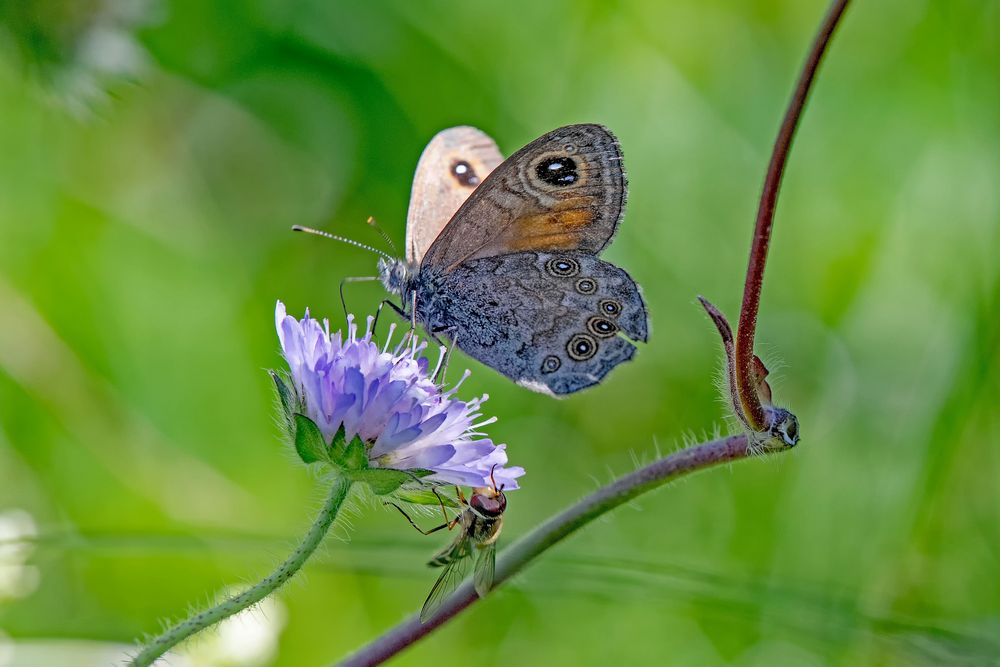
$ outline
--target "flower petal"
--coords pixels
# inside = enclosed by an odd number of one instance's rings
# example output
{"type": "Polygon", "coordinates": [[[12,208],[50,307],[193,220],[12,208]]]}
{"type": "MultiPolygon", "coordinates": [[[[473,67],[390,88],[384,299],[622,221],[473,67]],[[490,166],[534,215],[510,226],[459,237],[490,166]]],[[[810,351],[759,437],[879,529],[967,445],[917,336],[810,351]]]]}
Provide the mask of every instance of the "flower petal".
{"type": "Polygon", "coordinates": [[[330,332],[328,321],[319,322],[307,314],[301,321],[287,315],[283,302],[276,302],[275,324],[297,401],[326,438],[331,438],[342,426],[349,440],[358,435],[367,445],[371,465],[401,469],[427,469],[433,472],[431,480],[471,486],[490,486],[490,475],[507,489],[517,489],[516,479],[525,473],[521,467],[506,467],[507,457],[504,445],[496,445],[478,431],[494,419],[481,419],[480,407],[486,396],[464,402],[454,397],[460,382],[444,393],[428,375],[429,361],[422,354],[427,345],[412,338],[391,351],[387,343],[380,347],[372,341],[372,319],[367,317],[365,334],[360,337],[354,316],[348,316],[347,336],[330,332]]]}

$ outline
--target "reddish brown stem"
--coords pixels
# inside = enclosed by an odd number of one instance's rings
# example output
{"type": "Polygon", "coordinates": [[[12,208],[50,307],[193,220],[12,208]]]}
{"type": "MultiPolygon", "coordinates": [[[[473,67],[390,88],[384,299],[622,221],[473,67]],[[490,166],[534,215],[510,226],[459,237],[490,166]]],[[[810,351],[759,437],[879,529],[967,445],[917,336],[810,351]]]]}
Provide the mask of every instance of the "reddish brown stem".
{"type": "Polygon", "coordinates": [[[757,392],[754,374],[754,342],[763,278],[779,189],[794,135],[806,101],[822,58],[849,0],[834,0],[814,40],[776,139],[765,179],[756,220],[736,337],[736,376],[741,406],[752,429],[759,432],[767,430],[764,410],[757,392]]]}

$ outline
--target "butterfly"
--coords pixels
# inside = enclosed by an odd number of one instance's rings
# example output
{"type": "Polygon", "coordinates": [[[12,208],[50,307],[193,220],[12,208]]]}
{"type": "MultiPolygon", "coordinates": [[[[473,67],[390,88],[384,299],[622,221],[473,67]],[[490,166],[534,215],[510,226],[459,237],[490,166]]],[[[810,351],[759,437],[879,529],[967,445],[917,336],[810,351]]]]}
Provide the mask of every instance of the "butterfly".
{"type": "Polygon", "coordinates": [[[406,259],[379,259],[379,278],[388,291],[402,298],[401,314],[419,321],[434,338],[443,337],[469,355],[529,389],[563,396],[600,383],[610,370],[633,357],[637,349],[630,340],[647,341],[649,320],[638,286],[624,270],[599,258],[599,254],[610,244],[624,214],[627,186],[619,143],[609,130],[593,123],[561,127],[538,138],[505,160],[491,137],[473,127],[456,127],[439,132],[426,147],[416,169],[407,219],[406,259]]]}

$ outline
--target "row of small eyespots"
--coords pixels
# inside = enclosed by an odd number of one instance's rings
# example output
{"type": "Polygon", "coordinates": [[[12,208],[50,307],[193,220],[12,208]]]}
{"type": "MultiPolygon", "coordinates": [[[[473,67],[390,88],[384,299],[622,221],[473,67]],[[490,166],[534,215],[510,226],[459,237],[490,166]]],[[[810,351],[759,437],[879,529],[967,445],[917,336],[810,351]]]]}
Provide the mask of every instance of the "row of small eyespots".
{"type": "MultiPolygon", "coordinates": [[[[592,336],[585,333],[577,333],[571,337],[566,346],[567,353],[572,360],[577,361],[584,361],[593,357],[596,353],[599,347],[597,340],[592,336]]],[[[556,355],[548,355],[543,361],[541,367],[541,373],[546,374],[554,372],[560,368],[562,364],[561,359],[556,355]]]]}
{"type": "MultiPolygon", "coordinates": [[[[545,270],[552,276],[562,278],[574,277],[580,272],[579,262],[571,258],[557,258],[546,261],[545,270]]],[[[594,279],[587,277],[580,277],[574,285],[577,292],[584,295],[590,295],[596,293],[599,287],[598,283],[594,279]]],[[[600,305],[601,311],[615,318],[621,313],[621,304],[614,300],[609,299],[601,301],[600,305]]]]}
{"type": "MultiPolygon", "coordinates": [[[[575,361],[585,361],[591,358],[597,353],[599,346],[597,339],[613,337],[620,329],[613,321],[601,316],[593,316],[588,319],[586,326],[590,333],[576,333],[567,341],[566,350],[570,358],[575,361]]],[[[554,372],[561,367],[561,359],[555,355],[549,355],[542,361],[541,372],[545,374],[554,372]]]]}
{"type": "MultiPolygon", "coordinates": [[[[587,329],[593,336],[583,333],[574,334],[566,344],[567,353],[574,361],[584,361],[593,357],[600,348],[596,338],[609,338],[617,333],[618,327],[613,321],[599,315],[588,318],[587,329]]],[[[545,268],[552,277],[569,278],[578,275],[580,271],[579,263],[575,259],[563,257],[556,257],[546,261],[545,268]]],[[[611,299],[603,299],[598,303],[599,312],[616,319],[622,313],[622,306],[618,301],[611,299]]],[[[599,287],[595,280],[585,277],[577,280],[575,284],[576,291],[585,295],[594,294],[599,287]]],[[[549,355],[543,360],[541,368],[542,373],[552,373],[561,367],[561,359],[555,355],[549,355]]]]}
{"type": "MultiPolygon", "coordinates": [[[[571,258],[557,258],[550,259],[546,262],[545,267],[546,271],[552,276],[560,278],[569,278],[578,275],[580,271],[579,263],[575,260],[571,258]]],[[[596,293],[599,287],[598,283],[594,279],[587,277],[580,277],[575,284],[575,288],[578,293],[585,295],[590,295],[596,293]]],[[[620,311],[620,304],[616,310],[613,305],[611,310],[606,311],[608,314],[616,316],[620,311]]],[[[611,301],[609,300],[610,303],[618,303],[611,301]]]]}

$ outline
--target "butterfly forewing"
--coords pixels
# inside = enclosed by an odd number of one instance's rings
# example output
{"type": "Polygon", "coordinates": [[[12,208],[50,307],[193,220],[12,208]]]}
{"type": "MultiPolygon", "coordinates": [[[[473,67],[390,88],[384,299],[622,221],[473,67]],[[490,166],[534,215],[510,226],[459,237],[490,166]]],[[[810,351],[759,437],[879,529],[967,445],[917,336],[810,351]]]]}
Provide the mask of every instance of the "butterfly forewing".
{"type": "Polygon", "coordinates": [[[611,132],[600,125],[572,125],[550,132],[524,147],[496,168],[473,192],[438,236],[424,256],[421,266],[446,272],[466,260],[528,250],[581,250],[596,254],[610,242],[624,213],[627,186],[619,144],[611,132]]]}
{"type": "Polygon", "coordinates": [[[428,143],[421,156],[415,172],[407,218],[406,245],[407,261],[414,264],[419,263],[426,251],[473,191],[504,160],[494,140],[478,129],[466,125],[442,130],[428,143]]]}

